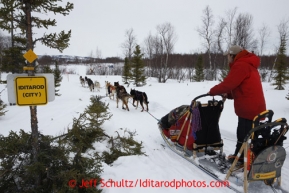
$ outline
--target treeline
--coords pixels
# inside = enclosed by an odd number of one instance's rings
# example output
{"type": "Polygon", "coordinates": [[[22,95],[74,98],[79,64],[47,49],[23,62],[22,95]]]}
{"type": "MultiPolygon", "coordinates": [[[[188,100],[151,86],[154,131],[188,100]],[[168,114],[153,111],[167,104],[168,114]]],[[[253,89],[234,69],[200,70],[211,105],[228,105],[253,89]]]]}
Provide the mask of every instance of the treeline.
{"type": "MultiPolygon", "coordinates": [[[[170,54],[168,65],[169,66],[171,67],[188,68],[192,67],[195,68],[199,54],[195,53],[196,54],[170,54]]],[[[276,59],[276,55],[262,55],[264,56],[259,56],[261,60],[260,68],[266,68],[271,69],[276,59]]],[[[221,54],[215,54],[211,56],[214,58],[214,62],[216,63],[216,67],[219,69],[223,69],[226,64],[225,68],[228,65],[226,59],[226,57],[221,54]]],[[[204,54],[201,54],[203,56],[204,69],[209,68],[209,59],[206,53],[204,54]]],[[[158,59],[154,59],[148,60],[150,59],[144,59],[147,65],[148,64],[154,65],[153,61],[158,59]]],[[[287,55],[286,58],[287,63],[289,62],[289,58],[287,55]]]]}
{"type": "MultiPolygon", "coordinates": [[[[102,64],[106,63],[111,64],[115,64],[124,63],[124,59],[119,57],[108,57],[104,59],[97,58],[70,56],[65,57],[61,56],[56,56],[44,55],[39,57],[38,62],[42,65],[53,65],[57,61],[60,65],[71,64],[102,64]]],[[[174,68],[195,68],[196,63],[197,59],[200,54],[195,53],[193,54],[170,54],[168,62],[168,66],[174,68]]],[[[260,68],[271,69],[276,59],[276,55],[264,55],[260,56],[261,62],[260,68]]],[[[214,54],[213,57],[215,62],[218,69],[223,69],[227,65],[226,61],[226,57],[221,54],[214,54]]],[[[162,59],[157,57],[152,59],[145,58],[143,59],[147,67],[152,66],[156,66],[158,61],[162,59]]],[[[206,52],[203,56],[204,69],[209,68],[209,59],[206,55],[206,52]]],[[[289,57],[286,55],[286,62],[289,63],[289,57]]]]}
{"type": "MultiPolygon", "coordinates": [[[[123,75],[123,69],[124,59],[117,57],[111,57],[103,59],[97,58],[84,57],[80,57],[66,56],[68,57],[60,56],[53,56],[45,55],[38,58],[39,66],[54,65],[56,60],[59,65],[79,64],[88,66],[87,74],[93,75],[123,75]],[[114,66],[110,66],[111,63],[114,66]],[[109,65],[102,65],[107,64],[109,65]]],[[[190,79],[196,69],[197,62],[199,56],[202,56],[202,61],[205,75],[209,68],[209,58],[207,53],[202,54],[196,53],[193,54],[170,54],[168,58],[168,62],[167,68],[170,72],[167,77],[170,79],[190,79]]],[[[267,81],[268,76],[274,67],[273,67],[276,62],[277,56],[275,55],[264,55],[260,56],[261,62],[259,69],[261,77],[263,81],[267,81]]],[[[164,56],[160,55],[152,58],[143,58],[146,70],[145,72],[146,76],[151,77],[158,77],[159,74],[160,64],[164,56]]],[[[216,66],[216,68],[220,75],[223,70],[229,68],[225,57],[221,54],[213,54],[212,57],[216,66]]],[[[285,63],[289,64],[289,58],[287,55],[285,58],[285,63]]]]}
{"type": "Polygon", "coordinates": [[[56,55],[41,55],[40,57],[39,55],[38,62],[42,65],[49,65],[53,64],[56,60],[59,64],[64,64],[62,65],[69,64],[88,64],[95,63],[93,64],[100,63],[113,63],[111,64],[119,63],[125,61],[121,58],[117,57],[108,57],[104,59],[100,58],[88,57],[68,56],[56,55]]]}

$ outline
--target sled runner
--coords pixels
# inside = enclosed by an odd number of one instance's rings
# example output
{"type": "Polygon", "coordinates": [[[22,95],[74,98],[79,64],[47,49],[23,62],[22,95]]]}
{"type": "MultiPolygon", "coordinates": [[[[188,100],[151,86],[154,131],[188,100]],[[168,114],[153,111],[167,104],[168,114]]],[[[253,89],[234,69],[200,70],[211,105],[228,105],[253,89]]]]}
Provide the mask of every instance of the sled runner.
{"type": "Polygon", "coordinates": [[[233,163],[228,163],[223,152],[223,142],[219,128],[219,121],[224,105],[224,100],[217,100],[213,97],[204,104],[196,100],[210,95],[204,94],[193,99],[191,105],[183,105],[175,108],[159,120],[158,125],[165,142],[169,145],[170,149],[192,163],[199,168],[212,176],[216,179],[222,181],[232,181],[232,177],[243,184],[234,184],[230,188],[237,192],[236,187],[243,185],[243,192],[248,193],[248,183],[252,181],[264,181],[266,185],[270,185],[272,189],[276,189],[272,185],[276,180],[281,186],[281,169],[286,157],[286,152],[283,146],[283,141],[286,140],[285,134],[287,133],[288,127],[286,119],[282,118],[272,122],[273,110],[268,110],[261,113],[254,118],[252,128],[244,140],[241,148],[233,163]],[[244,165],[237,165],[239,157],[244,154],[244,165]]]}

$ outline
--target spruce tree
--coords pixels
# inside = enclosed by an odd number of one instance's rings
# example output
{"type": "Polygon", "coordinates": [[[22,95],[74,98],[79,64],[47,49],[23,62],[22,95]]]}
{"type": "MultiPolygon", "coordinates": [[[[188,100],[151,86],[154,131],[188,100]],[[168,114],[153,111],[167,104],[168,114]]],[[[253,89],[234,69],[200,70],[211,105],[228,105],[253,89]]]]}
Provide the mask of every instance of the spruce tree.
{"type": "Polygon", "coordinates": [[[288,93],[285,98],[288,100],[289,100],[289,93],[288,93]]]}
{"type": "Polygon", "coordinates": [[[1,71],[8,72],[17,73],[21,73],[23,72],[23,68],[25,65],[25,60],[23,56],[23,48],[19,47],[11,47],[2,51],[2,58],[1,63],[2,63],[1,67],[1,71]]]}
{"type": "MultiPolygon", "coordinates": [[[[9,32],[14,29],[20,31],[19,35],[22,37],[27,37],[28,32],[27,31],[28,26],[32,26],[34,29],[39,28],[37,29],[45,28],[47,29],[56,26],[57,22],[56,20],[49,17],[49,13],[58,14],[65,16],[69,14],[73,9],[74,5],[70,2],[66,2],[66,4],[62,4],[62,0],[31,1],[7,0],[1,0],[0,17],[0,28],[9,32]],[[26,15],[29,11],[29,13],[33,12],[34,13],[28,21],[26,15]],[[43,18],[37,17],[41,15],[43,16],[43,18]],[[44,15],[41,13],[47,13],[44,15]],[[44,18],[46,15],[46,19],[44,18]]],[[[45,31],[42,36],[38,34],[38,38],[33,39],[33,48],[36,42],[38,42],[50,48],[56,49],[61,52],[69,46],[69,42],[71,35],[71,30],[66,33],[62,31],[58,33],[48,33],[45,31]]],[[[32,31],[35,33],[35,30],[32,31]]],[[[28,42],[28,40],[25,41],[28,42]]]]}
{"type": "Polygon", "coordinates": [[[130,60],[126,57],[124,62],[123,73],[122,77],[124,84],[129,84],[129,80],[131,79],[131,71],[130,71],[131,69],[129,61],[130,60]]]}
{"type": "Polygon", "coordinates": [[[41,65],[40,69],[38,66],[38,70],[42,73],[53,73],[53,71],[50,66],[49,64],[45,65],[41,65]]]}
{"type": "Polygon", "coordinates": [[[99,180],[90,184],[88,180],[89,187],[85,188],[81,188],[82,180],[99,179],[103,171],[102,164],[103,161],[111,165],[118,157],[132,155],[145,155],[142,151],[142,144],[132,139],[137,133],[126,130],[124,138],[118,134],[116,137],[111,137],[106,134],[102,128],[103,123],[111,118],[112,115],[108,112],[108,105],[101,101],[102,97],[93,95],[90,99],[91,103],[78,118],[74,118],[71,128],[68,128],[68,133],[55,137],[39,134],[39,147],[38,162],[34,162],[32,155],[31,133],[27,133],[21,129],[18,135],[15,131],[10,131],[9,135],[5,137],[0,134],[0,166],[1,170],[0,185],[0,192],[6,193],[11,192],[73,192],[98,193],[102,191],[93,185],[99,185],[99,180]],[[100,152],[94,148],[96,143],[107,143],[110,151],[100,152]],[[34,175],[39,175],[40,179],[39,184],[35,185],[34,175]]]}
{"type": "Polygon", "coordinates": [[[204,72],[203,59],[202,55],[199,55],[197,61],[195,68],[195,74],[194,74],[192,79],[197,82],[205,81],[204,80],[204,72]]]}
{"type": "Polygon", "coordinates": [[[229,65],[224,65],[223,69],[221,69],[221,71],[220,78],[218,79],[221,83],[224,79],[225,78],[226,78],[229,72],[229,65]]]}
{"type": "MultiPolygon", "coordinates": [[[[100,96],[91,97],[91,103],[79,117],[73,119],[72,127],[68,129],[68,133],[56,138],[39,134],[39,147],[38,162],[34,162],[31,155],[32,149],[31,138],[31,134],[22,130],[18,133],[11,131],[7,137],[0,135],[0,166],[1,170],[0,187],[0,192],[89,192],[102,192],[95,187],[83,188],[79,187],[84,179],[100,179],[100,175],[103,170],[102,167],[103,158],[101,152],[95,151],[94,146],[95,142],[102,142],[109,138],[101,127],[105,120],[109,120],[111,116],[108,110],[108,104],[103,103],[100,96]],[[35,182],[33,178],[36,174],[40,176],[40,182],[36,187],[34,184],[35,182]],[[77,183],[70,183],[71,180],[77,183]]],[[[91,185],[99,185],[99,180],[97,183],[91,185]]]]}
{"type": "Polygon", "coordinates": [[[275,73],[274,78],[273,76],[274,82],[271,84],[277,87],[274,88],[277,90],[284,90],[284,86],[289,78],[288,74],[288,70],[286,56],[286,38],[284,37],[282,37],[280,46],[275,67],[275,73]]]}
{"type": "Polygon", "coordinates": [[[133,53],[133,57],[131,62],[132,74],[132,80],[134,85],[138,86],[145,85],[146,83],[145,69],[145,65],[142,59],[143,55],[141,52],[139,45],[137,45],[133,53]]]}
{"type": "MultiPolygon", "coordinates": [[[[0,28],[9,32],[15,30],[23,37],[26,37],[26,51],[33,50],[36,43],[40,43],[47,47],[51,48],[56,49],[61,52],[68,47],[71,35],[71,29],[66,33],[65,31],[61,31],[58,33],[51,33],[46,30],[42,28],[51,29],[56,26],[57,22],[55,19],[51,19],[50,14],[56,15],[60,14],[64,16],[68,15],[73,9],[74,5],[72,3],[68,2],[63,3],[62,0],[47,0],[43,1],[37,0],[1,0],[0,13],[0,28]],[[37,32],[37,29],[43,29],[43,34],[39,33],[41,30],[37,32]],[[33,35],[37,33],[37,37],[33,35]]],[[[35,164],[38,163],[39,145],[40,144],[38,136],[38,129],[37,106],[30,106],[29,109],[30,109],[31,123],[32,138],[31,142],[33,146],[32,156],[35,164]]],[[[34,183],[35,189],[39,189],[41,178],[40,174],[37,174],[31,178],[34,183]]],[[[33,76],[35,75],[34,71],[28,71],[28,76],[33,76]]],[[[31,61],[30,67],[35,67],[35,61],[31,61]]]]}
{"type": "Polygon", "coordinates": [[[0,15],[0,28],[7,31],[11,34],[10,39],[11,43],[7,49],[2,50],[2,55],[1,59],[2,67],[2,71],[10,72],[15,73],[22,73],[23,71],[23,66],[25,66],[25,60],[23,56],[23,53],[26,49],[27,40],[25,36],[26,34],[23,33],[23,26],[24,20],[23,15],[19,17],[19,13],[15,13],[16,7],[22,4],[21,3],[20,1],[12,0],[2,0],[1,2],[0,15]],[[14,33],[18,28],[22,33],[14,33]]]}
{"type": "Polygon", "coordinates": [[[60,96],[62,95],[58,93],[59,91],[60,90],[56,88],[61,86],[60,82],[61,83],[63,77],[61,76],[61,72],[59,68],[58,62],[56,60],[55,63],[55,68],[53,69],[51,69],[50,64],[41,65],[41,66],[37,68],[38,72],[42,73],[46,73],[53,74],[54,76],[55,95],[56,96],[60,96]]]}
{"type": "Polygon", "coordinates": [[[91,126],[92,127],[95,129],[99,129],[105,121],[109,120],[112,116],[108,111],[109,109],[109,104],[106,104],[100,100],[103,98],[100,96],[92,96],[90,99],[91,103],[85,110],[85,114],[86,112],[89,116],[88,120],[92,123],[91,126]]]}
{"type": "MultiPolygon", "coordinates": [[[[0,116],[4,116],[7,111],[5,111],[5,109],[7,106],[1,99],[0,97],[0,116]]],[[[1,96],[1,92],[0,94],[1,96]]]]}
{"type": "Polygon", "coordinates": [[[59,66],[57,61],[55,61],[55,67],[53,71],[55,83],[55,96],[60,96],[62,95],[58,93],[59,91],[60,90],[56,88],[61,86],[61,82],[63,78],[61,75],[61,70],[60,72],[59,66]]]}
{"type": "Polygon", "coordinates": [[[139,155],[145,155],[145,152],[142,152],[142,142],[138,143],[140,142],[135,141],[133,137],[138,134],[136,132],[132,132],[126,129],[125,128],[124,134],[125,132],[124,136],[120,136],[120,135],[117,131],[117,136],[115,137],[111,137],[108,141],[110,151],[104,151],[102,155],[103,155],[104,161],[105,163],[110,165],[111,164],[118,158],[122,156],[139,155]]]}

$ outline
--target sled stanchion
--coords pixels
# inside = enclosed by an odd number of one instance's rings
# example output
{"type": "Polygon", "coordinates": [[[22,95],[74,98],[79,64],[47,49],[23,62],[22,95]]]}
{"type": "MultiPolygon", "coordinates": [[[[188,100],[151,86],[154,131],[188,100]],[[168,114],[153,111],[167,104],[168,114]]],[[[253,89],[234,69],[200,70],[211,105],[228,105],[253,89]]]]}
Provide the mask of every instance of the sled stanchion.
{"type": "Polygon", "coordinates": [[[278,179],[277,177],[277,182],[280,187],[281,185],[281,178],[282,180],[281,176],[282,177],[281,175],[278,179]]]}
{"type": "Polygon", "coordinates": [[[248,177],[247,158],[248,146],[248,142],[245,142],[243,143],[244,147],[244,182],[243,186],[244,190],[244,193],[247,193],[248,191],[248,182],[247,175],[248,177]]]}
{"type": "Polygon", "coordinates": [[[188,139],[189,135],[188,137],[189,133],[191,124],[192,116],[192,115],[193,114],[189,113],[190,115],[189,124],[188,124],[186,138],[184,146],[184,149],[186,152],[187,148],[187,143],[188,139]]]}
{"type": "Polygon", "coordinates": [[[233,170],[239,159],[239,158],[243,151],[245,146],[244,142],[240,149],[236,157],[229,170],[226,176],[225,180],[228,180],[231,175],[231,173],[235,170],[233,170]]]}
{"type": "Polygon", "coordinates": [[[182,125],[181,129],[176,140],[176,142],[180,140],[179,139],[184,128],[185,124],[188,120],[188,118],[190,115],[190,113],[189,112],[185,113],[187,114],[185,120],[182,125]]]}
{"type": "Polygon", "coordinates": [[[193,143],[193,158],[196,159],[197,157],[197,153],[196,148],[197,150],[197,144],[195,143],[193,143]]]}

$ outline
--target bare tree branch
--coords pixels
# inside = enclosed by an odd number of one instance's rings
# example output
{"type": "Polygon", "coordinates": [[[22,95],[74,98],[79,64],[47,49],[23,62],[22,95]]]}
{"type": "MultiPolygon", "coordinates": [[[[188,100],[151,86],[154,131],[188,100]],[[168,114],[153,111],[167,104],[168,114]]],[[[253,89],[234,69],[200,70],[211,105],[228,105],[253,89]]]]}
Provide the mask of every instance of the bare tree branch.
{"type": "MultiPolygon", "coordinates": [[[[211,53],[211,51],[212,47],[215,40],[215,36],[216,32],[213,27],[215,21],[214,20],[214,16],[213,16],[211,8],[208,6],[206,6],[206,7],[203,11],[204,16],[202,18],[202,27],[197,29],[197,31],[199,34],[199,36],[205,40],[204,46],[206,49],[207,54],[208,52],[209,62],[209,71],[213,72],[215,68],[215,66],[213,70],[212,64],[211,53]]],[[[206,79],[212,79],[213,75],[214,74],[208,73],[208,75],[206,79]]]]}
{"type": "Polygon", "coordinates": [[[137,43],[136,40],[136,35],[135,37],[134,32],[132,28],[127,30],[126,29],[125,35],[126,39],[124,43],[123,42],[121,46],[123,49],[125,57],[127,57],[129,60],[130,61],[132,57],[133,53],[133,49],[134,50],[137,43]]]}
{"type": "Polygon", "coordinates": [[[174,45],[177,39],[177,38],[174,27],[169,23],[165,23],[157,26],[157,31],[160,36],[160,42],[159,42],[161,46],[160,48],[164,51],[165,58],[163,61],[161,58],[161,63],[162,67],[160,70],[160,72],[159,81],[165,83],[168,78],[171,71],[168,67],[169,56],[173,51],[174,45]]]}
{"type": "Polygon", "coordinates": [[[263,55],[263,51],[266,43],[267,43],[267,39],[270,35],[270,30],[268,26],[264,24],[263,24],[261,28],[258,30],[260,41],[260,53],[259,53],[261,57],[263,55]]]}
{"type": "Polygon", "coordinates": [[[234,22],[236,13],[237,12],[237,8],[235,6],[235,8],[226,12],[226,15],[228,19],[224,21],[227,23],[225,24],[227,24],[225,28],[227,33],[227,39],[226,37],[227,43],[227,49],[232,45],[233,29],[234,31],[233,26],[234,22]]]}
{"type": "Polygon", "coordinates": [[[234,29],[233,44],[238,45],[244,48],[245,49],[252,50],[256,50],[257,48],[257,41],[258,40],[254,39],[252,24],[253,20],[253,16],[249,14],[239,14],[234,24],[234,29]]]}

